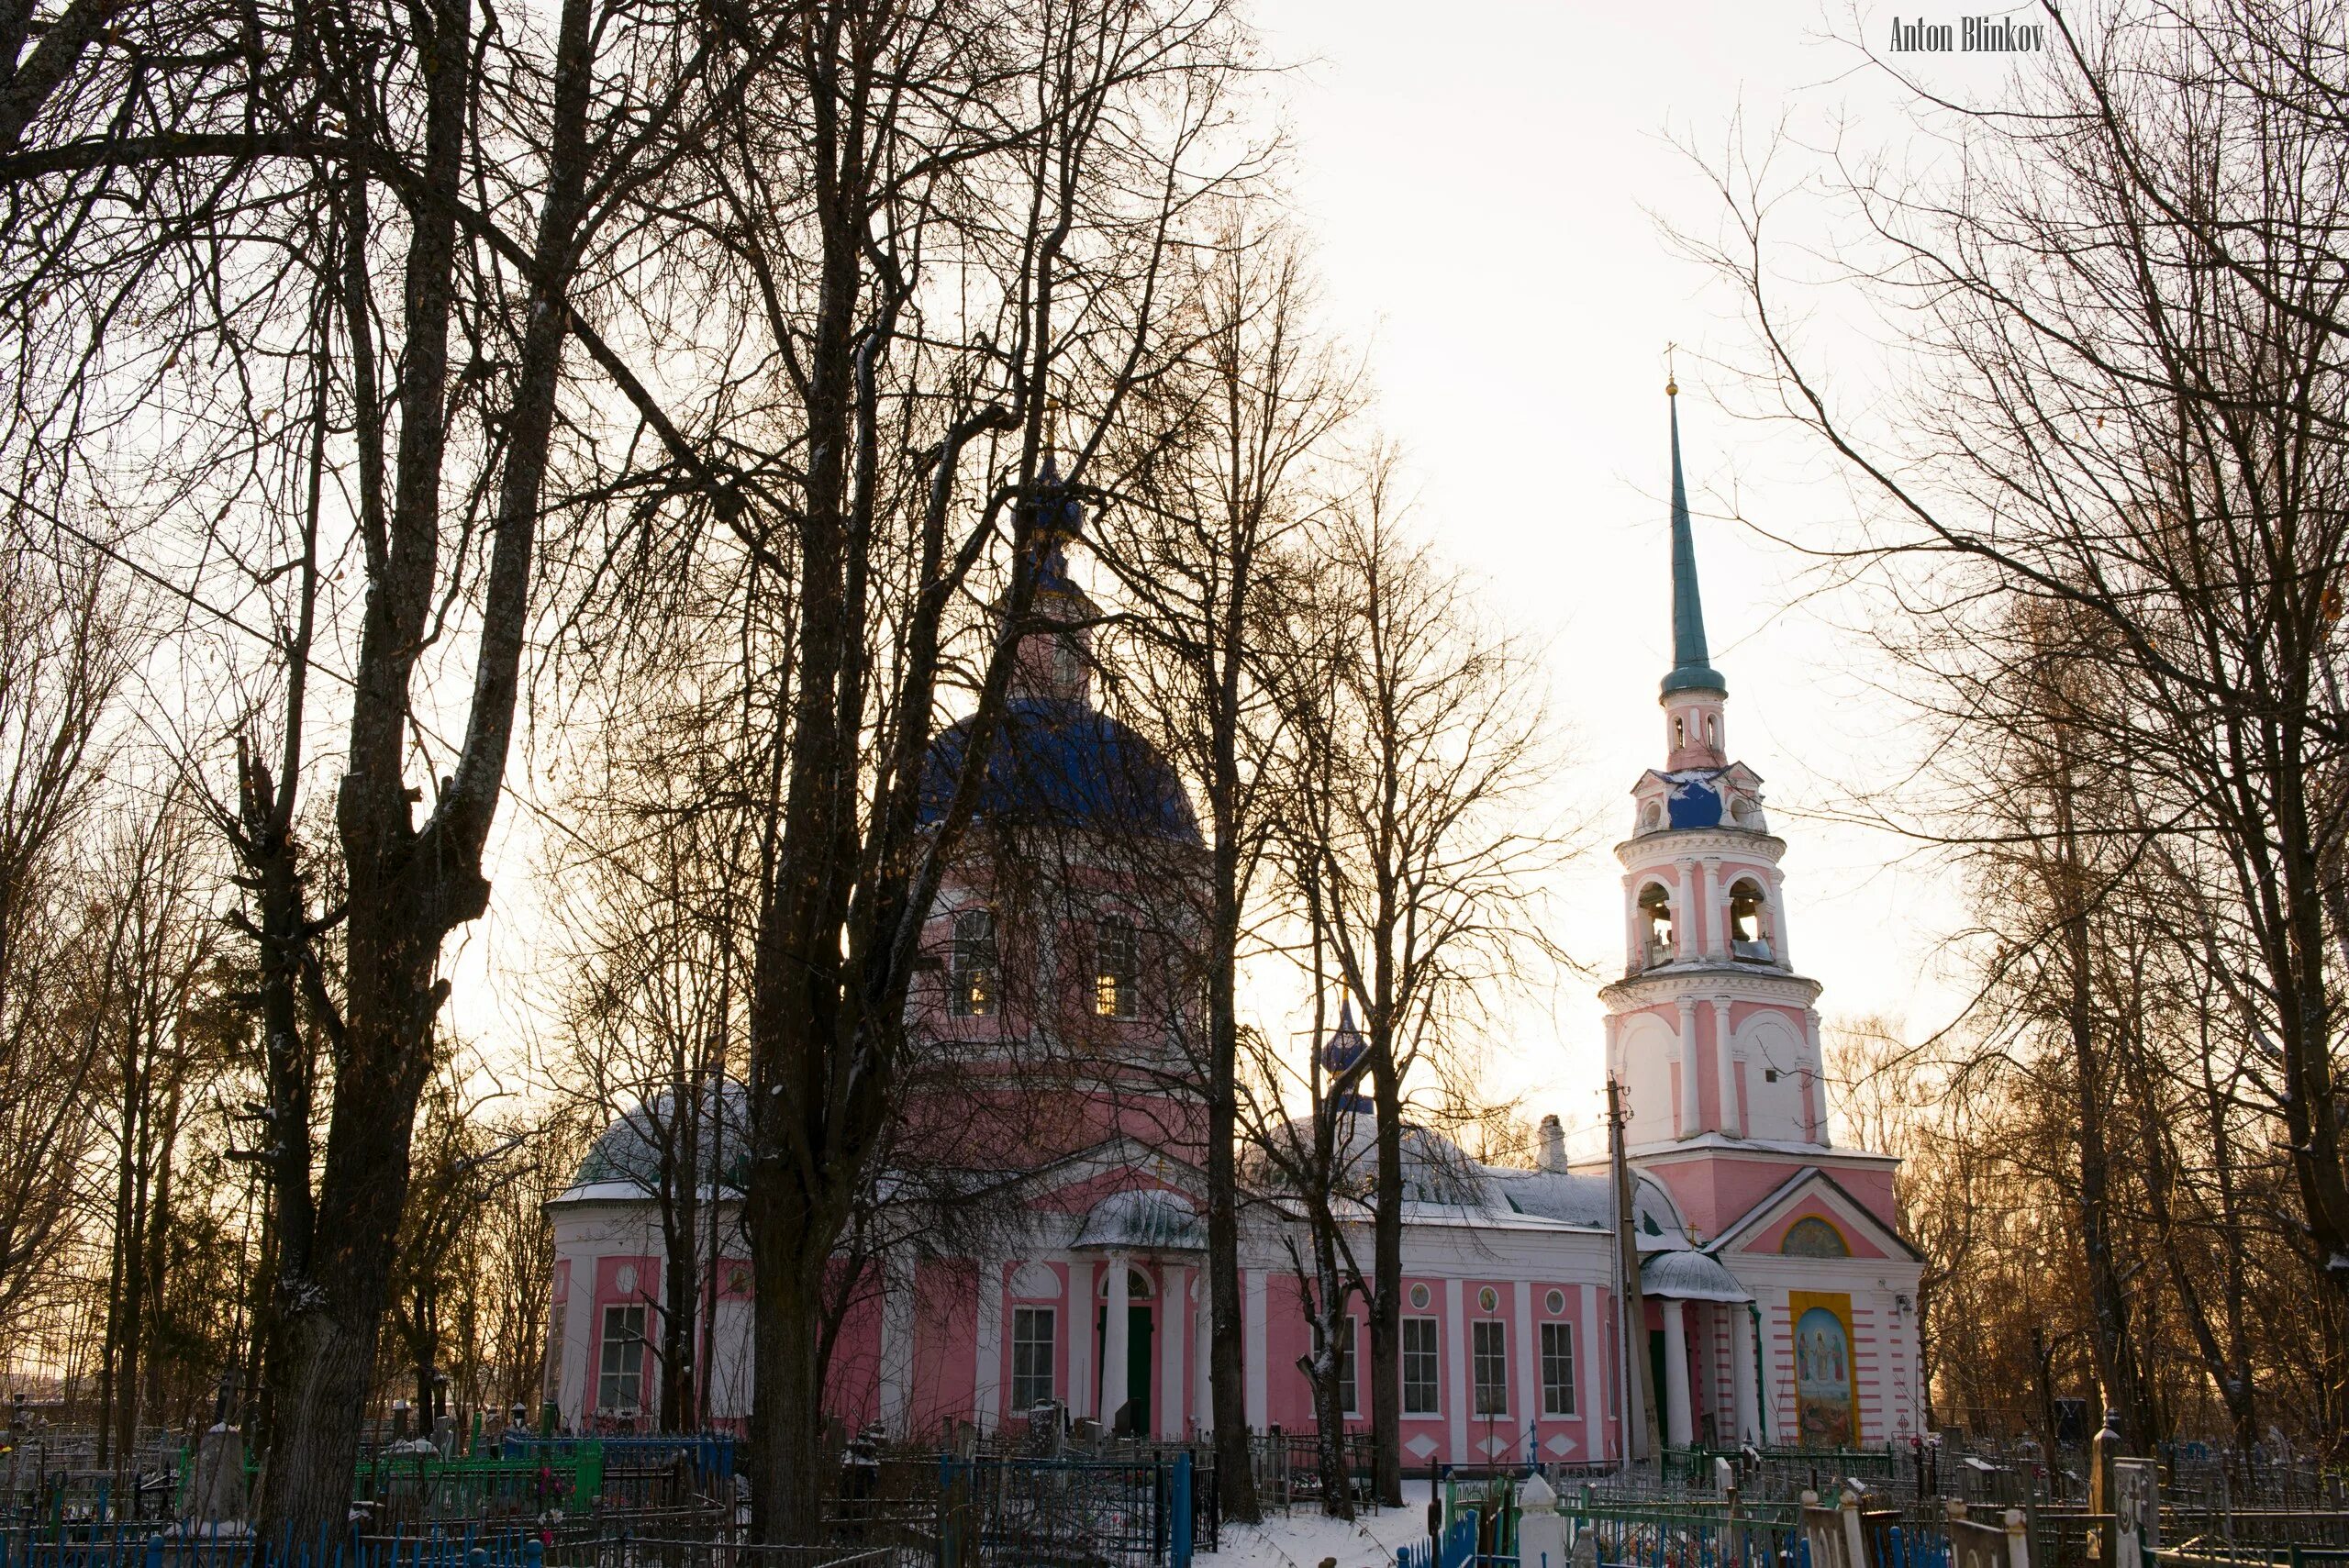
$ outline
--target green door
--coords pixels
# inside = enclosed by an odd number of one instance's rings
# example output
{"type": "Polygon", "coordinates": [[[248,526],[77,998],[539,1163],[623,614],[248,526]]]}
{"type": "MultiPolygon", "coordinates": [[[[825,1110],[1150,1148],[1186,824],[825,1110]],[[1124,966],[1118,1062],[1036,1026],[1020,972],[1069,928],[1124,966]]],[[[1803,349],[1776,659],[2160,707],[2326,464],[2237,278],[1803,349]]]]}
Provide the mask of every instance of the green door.
{"type": "MultiPolygon", "coordinates": [[[[1152,1407],[1152,1314],[1150,1307],[1142,1304],[1129,1305],[1127,1363],[1128,1401],[1132,1409],[1133,1431],[1146,1435],[1152,1431],[1150,1414],[1152,1407]]],[[[1105,1303],[1097,1313],[1096,1338],[1096,1389],[1101,1387],[1100,1372],[1107,1343],[1106,1327],[1107,1307],[1105,1303]]],[[[1103,1412],[1105,1421],[1114,1419],[1114,1412],[1103,1412]]]]}

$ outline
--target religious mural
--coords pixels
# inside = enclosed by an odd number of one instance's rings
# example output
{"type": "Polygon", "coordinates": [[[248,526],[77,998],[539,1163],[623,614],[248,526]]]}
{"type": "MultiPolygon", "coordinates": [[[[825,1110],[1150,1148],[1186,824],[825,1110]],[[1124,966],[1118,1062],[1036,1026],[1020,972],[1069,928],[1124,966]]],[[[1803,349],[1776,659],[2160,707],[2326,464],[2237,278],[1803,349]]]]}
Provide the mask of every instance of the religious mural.
{"type": "Polygon", "coordinates": [[[1849,1294],[1795,1292],[1789,1294],[1789,1312],[1793,1331],[1798,1441],[1805,1447],[1839,1449],[1854,1446],[1856,1427],[1850,1300],[1849,1294]]]}

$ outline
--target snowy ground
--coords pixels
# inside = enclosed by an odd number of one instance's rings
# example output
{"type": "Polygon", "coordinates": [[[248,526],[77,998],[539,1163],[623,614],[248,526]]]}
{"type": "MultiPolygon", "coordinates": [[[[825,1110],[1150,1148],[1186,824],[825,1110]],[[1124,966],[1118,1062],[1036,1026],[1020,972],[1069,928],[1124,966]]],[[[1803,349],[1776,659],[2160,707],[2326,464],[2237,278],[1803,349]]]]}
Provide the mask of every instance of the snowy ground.
{"type": "Polygon", "coordinates": [[[1220,1551],[1197,1558],[1202,1568],[1316,1568],[1326,1559],[1334,1558],[1339,1568],[1393,1568],[1397,1548],[1425,1539],[1429,1482],[1405,1482],[1405,1506],[1365,1515],[1352,1522],[1329,1518],[1302,1506],[1289,1518],[1274,1515],[1260,1526],[1225,1526],[1220,1551]]]}

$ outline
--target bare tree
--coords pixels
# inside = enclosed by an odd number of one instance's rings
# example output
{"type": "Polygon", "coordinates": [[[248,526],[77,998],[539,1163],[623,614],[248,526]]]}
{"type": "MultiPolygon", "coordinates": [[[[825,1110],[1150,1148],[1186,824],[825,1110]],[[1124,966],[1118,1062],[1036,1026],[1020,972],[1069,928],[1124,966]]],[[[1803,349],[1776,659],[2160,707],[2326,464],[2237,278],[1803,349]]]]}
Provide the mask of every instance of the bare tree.
{"type": "Polygon", "coordinates": [[[1521,651],[1477,626],[1464,584],[1407,533],[1397,512],[1391,457],[1375,455],[1341,516],[1317,539],[1326,562],[1309,659],[1285,697],[1292,714],[1285,734],[1294,787],[1277,828],[1281,872],[1318,944],[1359,1008],[1375,1121],[1370,1378],[1379,1493],[1399,1503],[1401,1243],[1407,1097],[1442,1075],[1474,1072],[1470,1029],[1495,983],[1505,982],[1542,940],[1523,913],[1565,837],[1529,822],[1520,810],[1543,753],[1542,714],[1521,651]]]}

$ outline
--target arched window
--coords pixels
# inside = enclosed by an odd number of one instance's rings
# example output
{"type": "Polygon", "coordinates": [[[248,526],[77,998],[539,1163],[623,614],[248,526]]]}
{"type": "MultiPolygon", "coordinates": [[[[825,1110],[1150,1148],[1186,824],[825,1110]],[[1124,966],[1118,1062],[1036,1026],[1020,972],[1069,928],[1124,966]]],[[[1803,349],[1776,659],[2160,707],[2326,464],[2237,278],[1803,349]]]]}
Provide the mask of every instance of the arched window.
{"type": "Polygon", "coordinates": [[[1651,883],[1642,889],[1638,901],[1642,946],[1642,967],[1653,967],[1670,962],[1674,956],[1674,921],[1669,892],[1662,884],[1651,883]]]}
{"type": "Polygon", "coordinates": [[[1681,716],[1675,716],[1673,722],[1675,749],[1678,750],[1686,745],[1686,718],[1681,716]]]}
{"type": "Polygon", "coordinates": [[[1705,719],[1706,739],[1708,747],[1715,750],[1719,748],[1718,717],[1709,715],[1705,719]]]}
{"type": "MultiPolygon", "coordinates": [[[[1154,1286],[1149,1276],[1141,1270],[1130,1268],[1128,1272],[1128,1294],[1130,1300],[1138,1302],[1151,1299],[1154,1295],[1154,1286]]],[[[1109,1293],[1110,1274],[1105,1270],[1097,1287],[1097,1296],[1106,1299],[1109,1293]]]]}
{"type": "Polygon", "coordinates": [[[1740,961],[1769,962],[1773,956],[1766,900],[1760,885],[1752,878],[1741,878],[1731,887],[1729,897],[1731,955],[1740,961]]]}
{"type": "Polygon", "coordinates": [[[1818,1217],[1805,1217],[1790,1226],[1783,1240],[1779,1250],[1782,1255],[1836,1258],[1851,1256],[1850,1249],[1843,1236],[1831,1222],[1818,1217]]]}

